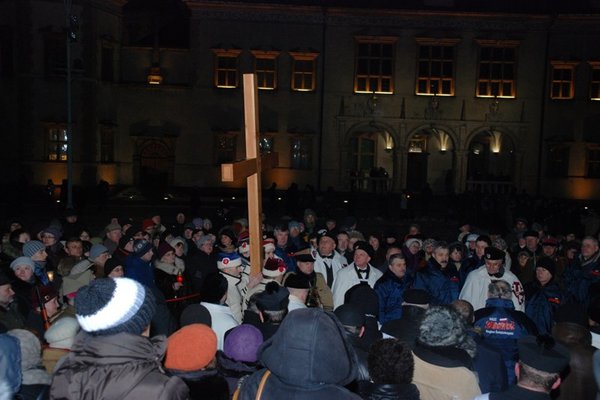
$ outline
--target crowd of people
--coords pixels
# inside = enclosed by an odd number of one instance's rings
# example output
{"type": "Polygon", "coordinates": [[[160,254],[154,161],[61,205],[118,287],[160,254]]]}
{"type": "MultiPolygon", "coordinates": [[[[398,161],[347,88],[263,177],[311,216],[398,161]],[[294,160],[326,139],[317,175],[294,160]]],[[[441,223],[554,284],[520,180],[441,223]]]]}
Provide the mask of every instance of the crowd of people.
{"type": "Polygon", "coordinates": [[[551,232],[543,225],[517,216],[510,232],[485,231],[464,221],[449,238],[426,233],[415,222],[402,232],[397,229],[363,231],[355,218],[320,218],[309,208],[298,218],[284,217],[272,225],[263,223],[260,243],[250,241],[248,219],[240,218],[215,227],[208,218],[188,218],[181,212],[167,223],[157,214],[136,223],[128,219],[112,218],[99,235],[87,229],[73,208],[38,230],[12,220],[3,237],[0,261],[0,399],[282,399],[287,397],[297,399],[595,399],[599,393],[600,349],[600,248],[597,235],[579,237],[569,232],[551,232]],[[260,246],[265,256],[257,267],[250,258],[250,246],[260,246]]]}

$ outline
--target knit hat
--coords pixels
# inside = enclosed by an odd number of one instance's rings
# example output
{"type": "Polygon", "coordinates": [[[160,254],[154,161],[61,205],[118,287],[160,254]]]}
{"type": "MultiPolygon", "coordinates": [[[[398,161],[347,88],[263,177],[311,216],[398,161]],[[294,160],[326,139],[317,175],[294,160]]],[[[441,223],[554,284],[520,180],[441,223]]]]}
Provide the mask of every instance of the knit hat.
{"type": "Polygon", "coordinates": [[[106,261],[106,262],[104,266],[104,276],[108,278],[109,275],[116,267],[121,266],[124,268],[123,264],[118,258],[114,257],[113,257],[106,261]]]}
{"type": "Polygon", "coordinates": [[[158,247],[157,252],[157,256],[159,260],[165,255],[169,252],[175,252],[175,250],[169,243],[165,242],[161,242],[158,247]]]}
{"type": "Polygon", "coordinates": [[[132,254],[138,257],[140,257],[144,255],[149,251],[152,249],[152,244],[150,241],[143,239],[138,239],[134,241],[133,247],[132,254]]]}
{"type": "Polygon", "coordinates": [[[142,230],[146,231],[147,229],[154,228],[155,224],[153,220],[151,219],[144,219],[142,222],[142,230]]]}
{"type": "Polygon", "coordinates": [[[257,293],[256,302],[257,307],[262,311],[280,311],[288,308],[289,300],[289,291],[275,282],[271,282],[266,285],[264,292],[257,293]]]}
{"type": "Polygon", "coordinates": [[[183,311],[180,317],[180,324],[182,327],[188,325],[199,323],[204,324],[208,326],[212,326],[212,318],[208,309],[204,306],[198,303],[194,303],[187,306],[183,311]]]}
{"type": "Polygon", "coordinates": [[[207,275],[202,285],[200,292],[200,299],[204,302],[215,304],[219,304],[224,295],[227,293],[228,287],[228,281],[224,276],[219,273],[212,273],[207,275]]]}
{"type": "Polygon", "coordinates": [[[109,251],[107,247],[101,244],[95,244],[91,247],[90,252],[89,259],[93,261],[99,256],[104,253],[109,253],[109,251]]]}
{"type": "Polygon", "coordinates": [[[53,236],[57,241],[61,238],[62,234],[60,230],[57,226],[51,225],[50,225],[43,230],[42,233],[43,234],[47,233],[53,236]]]}
{"type": "Polygon", "coordinates": [[[242,261],[240,256],[236,253],[226,253],[222,252],[218,254],[217,266],[220,270],[228,268],[238,267],[242,265],[242,261]]]}
{"type": "Polygon", "coordinates": [[[203,324],[192,324],[183,327],[174,333],[168,338],[165,362],[164,364],[166,369],[181,371],[196,371],[204,369],[215,357],[217,350],[217,338],[215,332],[209,327],[203,324]]]}
{"type": "Polygon", "coordinates": [[[408,249],[413,243],[418,243],[420,248],[421,247],[422,247],[423,242],[419,239],[415,238],[410,238],[406,240],[405,245],[408,249]]]}
{"type": "Polygon", "coordinates": [[[560,373],[569,365],[570,357],[569,350],[564,346],[549,336],[542,337],[526,336],[518,339],[518,348],[520,361],[529,366],[535,369],[551,373],[560,373]]]}
{"type": "Polygon", "coordinates": [[[263,240],[263,247],[265,252],[274,251],[275,249],[275,242],[273,238],[268,238],[263,240]]]}
{"type": "Polygon", "coordinates": [[[476,351],[476,345],[473,339],[469,336],[467,327],[464,319],[455,311],[449,307],[445,306],[433,306],[426,311],[421,322],[417,339],[419,343],[432,347],[453,347],[465,350],[473,357],[476,351]]]}
{"type": "Polygon", "coordinates": [[[141,334],[150,323],[156,308],[156,302],[152,293],[139,283],[129,278],[94,279],[88,286],[83,287],[78,291],[75,299],[77,319],[83,330],[93,335],[110,335],[122,332],[141,334]]]}
{"type": "Polygon", "coordinates": [[[184,254],[187,254],[188,248],[186,240],[180,236],[175,237],[167,241],[173,248],[176,248],[178,244],[182,244],[183,246],[183,250],[184,254]]]}
{"type": "Polygon", "coordinates": [[[53,323],[50,327],[44,334],[44,338],[51,348],[68,349],[70,350],[73,344],[75,337],[80,329],[79,324],[75,318],[71,317],[62,317],[53,323]]]}
{"type": "Polygon", "coordinates": [[[117,223],[111,223],[105,227],[105,232],[107,233],[116,230],[122,230],[122,226],[117,223]]]}
{"type": "Polygon", "coordinates": [[[297,221],[293,220],[288,223],[288,230],[296,229],[301,230],[301,224],[297,221]]]}
{"type": "Polygon", "coordinates": [[[210,241],[212,241],[212,239],[211,235],[203,235],[196,241],[196,245],[199,247],[210,241]]]}
{"type": "Polygon", "coordinates": [[[355,254],[357,250],[361,250],[367,253],[367,254],[371,259],[374,255],[374,251],[373,248],[370,244],[365,241],[357,241],[353,246],[355,254]]]}
{"type": "Polygon", "coordinates": [[[556,265],[555,261],[548,257],[542,257],[538,259],[536,264],[536,268],[542,268],[546,269],[553,277],[556,273],[556,265]]]}
{"type": "Polygon", "coordinates": [[[258,350],[264,340],[263,335],[259,329],[252,325],[247,324],[243,324],[236,327],[227,333],[224,340],[223,349],[224,354],[229,358],[238,361],[252,363],[256,362],[258,358],[258,350]]]}
{"type": "Polygon", "coordinates": [[[34,267],[34,263],[33,260],[29,257],[22,256],[17,258],[11,262],[10,267],[13,271],[19,266],[24,266],[22,265],[29,266],[33,271],[34,267]]]}
{"type": "Polygon", "coordinates": [[[31,240],[23,245],[23,255],[27,257],[31,257],[35,254],[41,250],[45,249],[45,247],[43,243],[37,240],[31,240]]]}
{"type": "Polygon", "coordinates": [[[235,233],[230,229],[222,229],[219,233],[219,243],[220,241],[221,236],[226,236],[231,239],[233,245],[235,246],[237,241],[237,239],[235,233]]]}
{"type": "Polygon", "coordinates": [[[275,257],[265,259],[265,264],[262,270],[262,274],[267,277],[273,278],[278,277],[282,275],[286,272],[286,266],[284,261],[281,258],[275,257]]]}

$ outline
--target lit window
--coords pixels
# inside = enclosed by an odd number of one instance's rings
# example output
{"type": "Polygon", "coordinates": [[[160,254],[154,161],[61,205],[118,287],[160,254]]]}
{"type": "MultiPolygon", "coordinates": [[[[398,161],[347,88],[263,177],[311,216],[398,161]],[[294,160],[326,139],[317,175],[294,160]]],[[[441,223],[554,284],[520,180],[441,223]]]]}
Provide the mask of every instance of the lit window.
{"type": "Polygon", "coordinates": [[[594,146],[587,149],[587,177],[592,178],[600,178],[600,147],[594,146]]]}
{"type": "Polygon", "coordinates": [[[567,177],[569,170],[569,158],[570,148],[566,145],[556,144],[550,146],[548,150],[547,157],[547,168],[546,173],[548,177],[567,177]]]}
{"type": "Polygon", "coordinates": [[[257,80],[257,88],[264,90],[273,90],[277,88],[277,58],[280,52],[272,51],[260,51],[256,50],[251,52],[254,56],[254,70],[257,80]]]}
{"type": "Polygon", "coordinates": [[[590,62],[592,69],[591,73],[590,92],[590,99],[596,101],[600,101],[600,62],[590,62]]]}
{"type": "Polygon", "coordinates": [[[397,39],[389,37],[356,37],[355,81],[354,88],[355,93],[381,93],[392,94],[394,90],[393,83],[394,59],[394,47],[397,39]]]}
{"type": "Polygon", "coordinates": [[[552,62],[552,76],[550,97],[553,99],[572,99],[574,96],[574,69],[577,63],[552,62]]]}
{"type": "Polygon", "coordinates": [[[450,39],[443,40],[420,38],[417,41],[419,45],[418,50],[418,66],[416,88],[416,93],[422,95],[444,95],[449,96],[454,95],[454,47],[458,40],[450,39]]]}
{"type": "Polygon", "coordinates": [[[237,133],[221,133],[216,135],[215,143],[216,147],[215,155],[217,164],[230,163],[236,161],[236,151],[237,133]]]}
{"type": "Polygon", "coordinates": [[[46,158],[50,161],[67,161],[67,132],[65,124],[48,124],[45,129],[47,147],[46,158]]]}
{"type": "Polygon", "coordinates": [[[259,145],[260,153],[263,154],[267,154],[273,152],[274,145],[274,141],[272,136],[263,136],[260,138],[259,145]]]}
{"type": "Polygon", "coordinates": [[[313,53],[303,53],[291,52],[290,54],[292,58],[292,69],[291,86],[293,91],[314,91],[316,87],[316,59],[319,54],[313,53]]]}
{"type": "Polygon", "coordinates": [[[291,140],[291,169],[311,169],[312,139],[313,138],[300,136],[298,137],[293,137],[291,140]]]}
{"type": "Polygon", "coordinates": [[[513,41],[497,41],[479,40],[480,49],[477,94],[478,97],[491,97],[512,98],[516,97],[516,52],[519,42],[513,41]]]}
{"type": "Polygon", "coordinates": [[[233,50],[213,49],[213,53],[215,54],[214,63],[214,85],[219,88],[237,88],[239,84],[239,55],[241,54],[241,50],[233,50]]]}

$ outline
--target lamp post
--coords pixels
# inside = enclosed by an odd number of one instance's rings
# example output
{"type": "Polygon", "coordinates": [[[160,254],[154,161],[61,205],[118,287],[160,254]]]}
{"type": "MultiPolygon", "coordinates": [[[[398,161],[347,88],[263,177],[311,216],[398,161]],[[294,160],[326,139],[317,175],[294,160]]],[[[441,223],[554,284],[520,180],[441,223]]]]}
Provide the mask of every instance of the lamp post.
{"type": "Polygon", "coordinates": [[[67,201],[67,208],[73,208],[72,188],[73,176],[72,141],[72,90],[71,86],[72,82],[71,69],[71,43],[77,40],[78,21],[76,16],[71,14],[72,8],[72,0],[65,0],[66,34],[66,52],[67,74],[66,78],[67,116],[67,201]]]}

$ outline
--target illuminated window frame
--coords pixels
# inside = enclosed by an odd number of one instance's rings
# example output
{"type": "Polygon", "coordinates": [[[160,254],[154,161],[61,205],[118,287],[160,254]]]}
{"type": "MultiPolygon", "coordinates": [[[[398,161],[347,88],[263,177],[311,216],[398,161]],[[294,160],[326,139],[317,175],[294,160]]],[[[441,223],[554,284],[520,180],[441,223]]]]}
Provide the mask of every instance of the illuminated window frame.
{"type": "Polygon", "coordinates": [[[68,153],[67,130],[66,124],[62,123],[48,123],[44,125],[44,132],[46,147],[46,160],[57,162],[66,162],[68,153]]]}
{"type": "Polygon", "coordinates": [[[575,68],[578,63],[576,62],[551,61],[552,68],[550,88],[550,98],[559,100],[568,99],[574,99],[574,88],[575,68]]]}
{"type": "Polygon", "coordinates": [[[395,53],[396,53],[395,45],[397,41],[397,37],[375,36],[355,36],[356,45],[355,50],[355,70],[354,93],[363,93],[394,94],[394,88],[395,53]],[[386,51],[388,47],[390,51],[386,51]]]}
{"type": "Polygon", "coordinates": [[[600,61],[590,61],[589,63],[592,68],[590,72],[590,99],[593,101],[600,101],[600,61]]]}
{"type": "Polygon", "coordinates": [[[319,53],[289,52],[292,59],[291,84],[291,88],[293,91],[308,92],[316,91],[316,69],[317,65],[316,60],[319,53]],[[300,65],[309,67],[307,69],[299,68],[300,65]]]}
{"type": "Polygon", "coordinates": [[[417,38],[418,49],[417,58],[417,71],[415,87],[415,94],[420,95],[454,96],[455,92],[455,46],[461,40],[457,39],[447,39],[417,38]],[[434,57],[432,55],[434,47],[440,47],[440,57],[434,57]],[[445,76],[443,68],[449,64],[452,71],[449,76],[445,76]],[[444,53],[445,48],[452,48],[452,56],[447,59],[444,53]],[[425,47],[429,48],[428,57],[424,58],[420,55],[425,47]],[[432,70],[439,68],[439,74],[433,74],[432,70]],[[427,66],[427,71],[422,71],[425,63],[427,66]]]}
{"type": "Polygon", "coordinates": [[[251,52],[254,57],[254,71],[256,75],[257,83],[257,88],[261,90],[273,90],[277,89],[277,59],[280,53],[281,52],[275,51],[251,50],[251,52]]]}
{"type": "Polygon", "coordinates": [[[242,51],[241,50],[221,49],[213,49],[214,57],[214,83],[215,87],[223,89],[234,89],[239,87],[239,57],[242,51]],[[233,66],[228,64],[235,64],[233,66]]]}
{"type": "Polygon", "coordinates": [[[516,98],[517,58],[517,49],[520,43],[519,41],[511,40],[475,40],[480,45],[479,54],[477,77],[476,97],[487,98],[491,98],[495,97],[502,98],[516,98]],[[490,51],[501,52],[502,58],[491,58],[488,60],[482,60],[482,53],[486,48],[490,51]],[[504,59],[508,51],[512,51],[513,55],[511,60],[504,59]],[[488,71],[488,77],[482,77],[486,68],[488,71]],[[508,71],[512,73],[512,78],[506,76],[508,71]],[[499,72],[496,75],[495,71],[499,72]]]}

